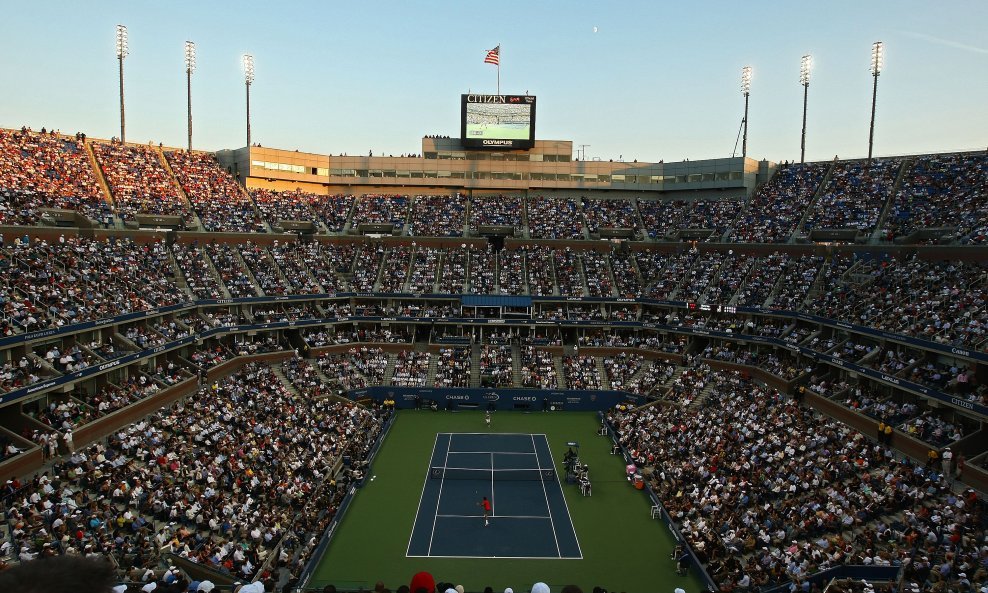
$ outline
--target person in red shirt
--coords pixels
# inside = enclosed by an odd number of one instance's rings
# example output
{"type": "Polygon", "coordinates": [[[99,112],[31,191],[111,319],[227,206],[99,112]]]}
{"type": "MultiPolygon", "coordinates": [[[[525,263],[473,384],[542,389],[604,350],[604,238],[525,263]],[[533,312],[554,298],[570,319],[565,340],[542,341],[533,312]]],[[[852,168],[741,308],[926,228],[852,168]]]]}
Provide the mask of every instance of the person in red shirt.
{"type": "Polygon", "coordinates": [[[492,505],[490,500],[485,496],[479,504],[483,510],[483,514],[485,526],[489,526],[489,517],[492,509],[492,505]]]}

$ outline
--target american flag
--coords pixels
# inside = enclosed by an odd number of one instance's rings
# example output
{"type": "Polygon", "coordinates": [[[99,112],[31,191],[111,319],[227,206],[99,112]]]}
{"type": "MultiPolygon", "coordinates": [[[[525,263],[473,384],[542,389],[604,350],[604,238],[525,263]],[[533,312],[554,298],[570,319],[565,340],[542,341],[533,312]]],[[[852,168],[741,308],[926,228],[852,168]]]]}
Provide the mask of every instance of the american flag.
{"type": "Polygon", "coordinates": [[[495,48],[488,50],[484,61],[486,63],[497,65],[499,65],[499,57],[500,47],[498,44],[495,48]]]}

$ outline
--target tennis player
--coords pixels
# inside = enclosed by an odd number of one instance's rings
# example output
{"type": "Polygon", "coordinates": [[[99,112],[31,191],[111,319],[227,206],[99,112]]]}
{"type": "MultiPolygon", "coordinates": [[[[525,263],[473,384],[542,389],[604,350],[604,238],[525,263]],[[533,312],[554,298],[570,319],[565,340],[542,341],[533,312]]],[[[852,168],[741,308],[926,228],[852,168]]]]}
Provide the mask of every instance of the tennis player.
{"type": "Polygon", "coordinates": [[[487,427],[490,428],[492,424],[492,418],[491,413],[489,410],[485,412],[485,422],[487,427]]]}
{"type": "Polygon", "coordinates": [[[492,505],[490,500],[485,496],[479,504],[482,508],[485,526],[489,526],[489,517],[492,509],[492,505]]]}

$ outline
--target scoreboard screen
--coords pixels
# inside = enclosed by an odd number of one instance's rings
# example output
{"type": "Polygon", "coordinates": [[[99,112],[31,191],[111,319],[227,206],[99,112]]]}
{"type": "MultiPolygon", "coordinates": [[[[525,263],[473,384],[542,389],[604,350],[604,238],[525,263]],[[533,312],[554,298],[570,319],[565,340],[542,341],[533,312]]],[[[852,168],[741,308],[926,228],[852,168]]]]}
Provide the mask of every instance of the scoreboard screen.
{"type": "Polygon", "coordinates": [[[498,95],[464,94],[461,98],[461,140],[465,148],[512,149],[528,149],[534,146],[535,130],[536,97],[524,95],[498,95]]]}

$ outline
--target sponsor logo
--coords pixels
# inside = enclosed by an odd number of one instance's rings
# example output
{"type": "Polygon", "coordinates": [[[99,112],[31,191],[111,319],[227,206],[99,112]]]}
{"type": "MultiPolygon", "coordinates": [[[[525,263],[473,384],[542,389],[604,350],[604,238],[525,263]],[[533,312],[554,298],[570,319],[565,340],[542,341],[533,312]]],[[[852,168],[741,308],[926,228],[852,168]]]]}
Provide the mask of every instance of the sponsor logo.
{"type": "Polygon", "coordinates": [[[523,402],[534,402],[539,399],[535,396],[513,396],[512,401],[523,402]]]}
{"type": "Polygon", "coordinates": [[[468,94],[466,100],[469,103],[507,103],[507,97],[502,95],[492,95],[472,94],[468,94]]]}
{"type": "Polygon", "coordinates": [[[951,398],[951,403],[957,406],[972,410],[974,409],[974,404],[970,402],[956,398],[951,398]]]}
{"type": "Polygon", "coordinates": [[[29,387],[25,392],[26,394],[30,394],[38,391],[43,390],[56,385],[59,382],[56,380],[52,380],[29,387]]]}
{"type": "Polygon", "coordinates": [[[120,360],[118,360],[107,363],[98,366],[98,371],[101,371],[109,369],[117,366],[120,364],[120,360]]]}
{"type": "Polygon", "coordinates": [[[486,320],[487,324],[503,324],[507,322],[503,319],[490,319],[486,320]]]}
{"type": "Polygon", "coordinates": [[[165,350],[166,346],[162,345],[152,349],[151,352],[153,354],[159,353],[165,350]]]}
{"type": "Polygon", "coordinates": [[[482,398],[486,401],[498,401],[499,399],[499,395],[495,393],[491,393],[489,394],[485,394],[482,398]]]}
{"type": "Polygon", "coordinates": [[[951,348],[951,353],[956,354],[964,356],[970,356],[970,352],[966,350],[955,348],[951,348]]]}
{"type": "Polygon", "coordinates": [[[483,145],[494,146],[513,146],[513,140],[499,140],[485,139],[482,141],[483,145]]]}
{"type": "Polygon", "coordinates": [[[881,379],[885,381],[893,384],[898,385],[900,384],[900,380],[897,378],[892,377],[885,374],[881,374],[881,379]]]}
{"type": "Polygon", "coordinates": [[[470,395],[447,395],[445,400],[450,400],[465,401],[470,399],[470,395]]]}
{"type": "Polygon", "coordinates": [[[525,99],[526,102],[532,104],[530,103],[534,103],[535,99],[535,97],[526,96],[525,99]]]}

